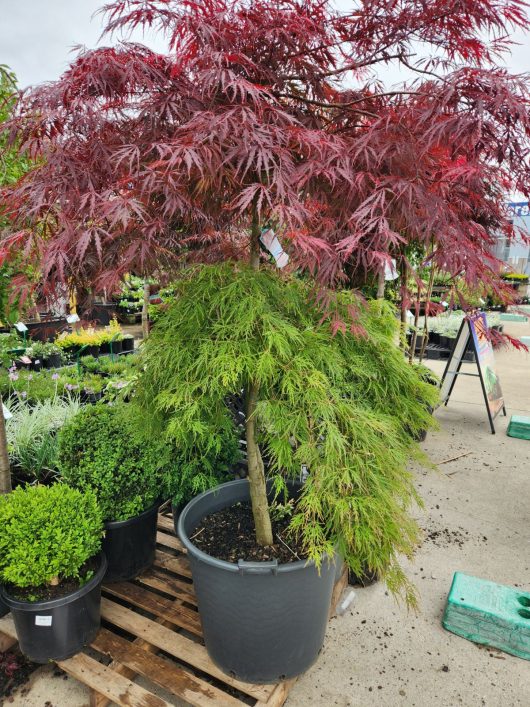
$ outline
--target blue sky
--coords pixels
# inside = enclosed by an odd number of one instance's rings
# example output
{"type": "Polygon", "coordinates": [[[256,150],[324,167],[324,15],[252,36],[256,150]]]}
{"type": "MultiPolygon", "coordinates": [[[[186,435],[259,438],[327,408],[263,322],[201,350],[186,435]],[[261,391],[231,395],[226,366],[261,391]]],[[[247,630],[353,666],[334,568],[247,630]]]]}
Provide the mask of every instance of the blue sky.
{"type": "MultiPolygon", "coordinates": [[[[0,64],[7,64],[15,71],[22,87],[56,79],[66,68],[73,55],[71,51],[75,45],[96,46],[102,29],[102,18],[93,14],[103,5],[103,0],[17,0],[0,0],[0,64]]],[[[509,69],[515,73],[530,71],[530,34],[526,35],[520,32],[514,37],[522,46],[515,47],[512,55],[507,62],[509,69]]],[[[381,77],[388,85],[398,82],[403,76],[390,66],[381,77]]],[[[154,49],[164,51],[164,44],[159,38],[148,37],[146,43],[154,49]]],[[[344,9],[351,5],[348,0],[338,0],[338,5],[344,9]]],[[[134,38],[143,41],[141,35],[134,38]]],[[[108,37],[103,44],[110,43],[108,37]]]]}

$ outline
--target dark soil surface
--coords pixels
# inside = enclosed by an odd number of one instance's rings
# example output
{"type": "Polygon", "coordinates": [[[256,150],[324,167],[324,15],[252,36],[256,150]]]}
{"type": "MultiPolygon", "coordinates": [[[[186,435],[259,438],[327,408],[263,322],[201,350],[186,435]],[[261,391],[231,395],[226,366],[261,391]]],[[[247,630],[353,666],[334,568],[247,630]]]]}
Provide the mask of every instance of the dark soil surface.
{"type": "Polygon", "coordinates": [[[3,704],[3,698],[8,697],[19,687],[25,683],[33,671],[39,667],[39,665],[31,662],[16,649],[14,648],[6,652],[0,653],[0,704],[3,704]]]}
{"type": "Polygon", "coordinates": [[[66,579],[56,586],[49,585],[45,586],[30,587],[22,588],[7,584],[5,588],[8,595],[14,599],[25,601],[46,601],[60,598],[73,592],[89,581],[99,568],[101,559],[97,556],[86,561],[80,570],[80,576],[87,579],[81,582],[76,579],[66,579]]]}
{"type": "Polygon", "coordinates": [[[279,564],[294,562],[307,558],[295,537],[286,532],[291,519],[290,515],[280,520],[272,520],[272,527],[275,544],[265,547],[258,545],[255,540],[255,529],[250,502],[243,502],[205,517],[190,538],[195,545],[204,552],[214,557],[225,561],[237,563],[238,560],[253,561],[269,561],[276,559],[279,564]]]}

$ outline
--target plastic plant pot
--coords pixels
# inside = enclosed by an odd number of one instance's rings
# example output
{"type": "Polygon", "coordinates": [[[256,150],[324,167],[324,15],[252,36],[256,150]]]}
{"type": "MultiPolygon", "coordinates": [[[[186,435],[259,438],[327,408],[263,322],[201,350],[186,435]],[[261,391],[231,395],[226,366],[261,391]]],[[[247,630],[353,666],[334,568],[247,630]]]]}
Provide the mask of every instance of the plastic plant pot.
{"type": "Polygon", "coordinates": [[[2,598],[0,593],[0,618],[4,616],[9,612],[9,608],[5,603],[2,598]]]}
{"type": "Polygon", "coordinates": [[[122,351],[125,352],[129,352],[134,351],[134,338],[132,337],[124,337],[122,341],[122,351]]]}
{"type": "MultiPolygon", "coordinates": [[[[271,683],[292,678],[304,672],[315,662],[322,647],[327,623],[336,571],[336,558],[323,560],[320,572],[313,562],[303,560],[290,563],[240,561],[236,564],[220,560],[199,550],[189,538],[205,516],[250,498],[248,481],[244,479],[223,484],[196,497],[182,510],[178,522],[178,534],[188,553],[206,647],[211,659],[227,674],[240,680],[255,683],[271,683]]],[[[296,492],[296,486],[292,485],[293,496],[296,492]]]]}
{"type": "Polygon", "coordinates": [[[32,661],[38,663],[46,663],[51,660],[64,660],[74,655],[95,638],[100,626],[101,585],[106,569],[106,558],[102,553],[99,569],[85,585],[63,597],[51,600],[31,602],[14,599],[2,588],[1,592],[2,598],[11,611],[21,651],[32,661]]]}
{"type": "Polygon", "coordinates": [[[104,582],[108,583],[129,580],[139,575],[153,564],[155,557],[157,520],[159,500],[155,504],[140,514],[124,521],[111,521],[105,523],[105,537],[103,543],[103,550],[107,558],[108,566],[104,582]]]}
{"type": "Polygon", "coordinates": [[[122,352],[123,344],[123,340],[119,339],[120,340],[115,340],[111,342],[111,353],[116,354],[118,354],[122,352]]]}
{"type": "Polygon", "coordinates": [[[43,364],[46,369],[57,368],[61,367],[61,355],[57,353],[56,354],[52,354],[43,359],[43,364]]]}

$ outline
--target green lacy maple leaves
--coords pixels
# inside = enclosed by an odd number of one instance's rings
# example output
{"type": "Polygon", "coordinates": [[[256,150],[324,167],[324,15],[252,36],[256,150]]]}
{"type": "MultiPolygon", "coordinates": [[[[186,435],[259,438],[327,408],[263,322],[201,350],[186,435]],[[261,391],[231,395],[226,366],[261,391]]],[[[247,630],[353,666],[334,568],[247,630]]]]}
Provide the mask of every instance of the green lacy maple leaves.
{"type": "Polygon", "coordinates": [[[402,591],[409,602],[414,603],[414,594],[397,562],[398,554],[411,555],[418,539],[418,528],[407,512],[417,498],[407,464],[411,456],[420,455],[412,435],[433,424],[428,408],[436,403],[437,389],[424,381],[405,361],[395,345],[396,326],[392,308],[381,300],[360,307],[353,292],[334,293],[336,313],[346,321],[353,305],[358,311],[355,327],[364,333],[339,332],[334,335],[313,301],[311,283],[268,270],[254,271],[246,266],[227,264],[189,269],[175,286],[175,301],[157,323],[144,348],[145,371],[139,383],[139,400],[150,412],[154,426],[161,425],[180,448],[207,451],[220,444],[222,430],[232,424],[225,397],[248,386],[251,381],[259,385],[259,400],[256,411],[261,449],[276,480],[299,475],[302,463],[311,471],[290,526],[300,534],[309,557],[319,562],[336,547],[356,574],[370,568],[384,575],[392,591],[402,591]]]}

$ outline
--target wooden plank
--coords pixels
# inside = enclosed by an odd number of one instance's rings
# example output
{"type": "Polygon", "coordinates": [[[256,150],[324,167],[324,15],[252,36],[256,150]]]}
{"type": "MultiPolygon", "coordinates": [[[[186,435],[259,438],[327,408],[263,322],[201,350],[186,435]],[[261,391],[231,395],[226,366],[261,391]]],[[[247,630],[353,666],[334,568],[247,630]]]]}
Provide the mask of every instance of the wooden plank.
{"type": "Polygon", "coordinates": [[[172,549],[178,551],[183,554],[186,554],[186,550],[178,538],[174,536],[164,532],[158,531],[156,537],[156,542],[161,545],[172,549]]]}
{"type": "Polygon", "coordinates": [[[172,516],[167,516],[159,514],[157,524],[160,529],[175,535],[174,523],[172,516]]]}
{"type": "Polygon", "coordinates": [[[256,706],[263,704],[267,705],[267,707],[282,707],[282,706],[287,698],[291,689],[298,679],[294,678],[277,684],[269,698],[265,703],[258,702],[256,706]]]}
{"type": "Polygon", "coordinates": [[[147,590],[128,582],[107,584],[103,589],[104,592],[129,602],[163,619],[170,624],[179,626],[200,637],[202,636],[202,629],[200,619],[197,612],[178,603],[176,607],[174,601],[157,595],[147,590]]]}
{"type": "Polygon", "coordinates": [[[180,575],[191,579],[191,572],[188,560],[182,557],[176,557],[157,549],[156,552],[154,566],[163,568],[180,575]]]}
{"type": "Polygon", "coordinates": [[[159,590],[182,601],[197,606],[197,601],[196,597],[193,591],[193,585],[185,583],[176,579],[171,576],[152,568],[135,579],[135,581],[142,584],[159,590]]]}
{"type": "Polygon", "coordinates": [[[69,659],[57,662],[58,666],[70,675],[121,707],[172,707],[170,703],[139,686],[83,653],[80,653],[69,659]]]}
{"type": "Polygon", "coordinates": [[[336,612],[336,608],[339,601],[343,592],[348,585],[348,571],[346,565],[339,579],[335,584],[333,590],[330,607],[329,617],[334,616],[336,612]]]}
{"type": "Polygon", "coordinates": [[[259,700],[266,701],[274,689],[275,685],[256,685],[242,682],[228,676],[215,666],[209,657],[204,646],[180,634],[176,633],[170,629],[136,613],[106,598],[102,598],[101,612],[104,619],[155,646],[181,661],[190,665],[259,700]]]}
{"type": "Polygon", "coordinates": [[[0,619],[0,653],[8,650],[17,643],[17,637],[14,622],[11,614],[9,613],[0,619]]]}
{"type": "Polygon", "coordinates": [[[200,707],[213,707],[217,705],[229,707],[241,707],[241,701],[224,692],[218,688],[209,684],[166,659],[148,652],[123,638],[102,628],[92,645],[92,647],[120,662],[134,673],[142,676],[192,705],[200,707]]]}

